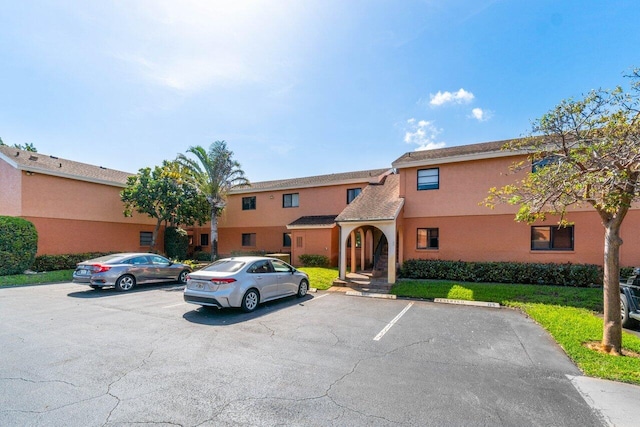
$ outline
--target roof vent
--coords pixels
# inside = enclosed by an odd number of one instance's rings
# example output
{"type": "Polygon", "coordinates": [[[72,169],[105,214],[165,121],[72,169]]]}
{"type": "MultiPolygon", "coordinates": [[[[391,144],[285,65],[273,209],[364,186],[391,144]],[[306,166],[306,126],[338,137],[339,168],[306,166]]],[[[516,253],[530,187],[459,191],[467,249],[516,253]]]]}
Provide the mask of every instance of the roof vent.
{"type": "Polygon", "coordinates": [[[20,154],[19,150],[18,153],[17,151],[15,155],[17,158],[20,154]]]}
{"type": "Polygon", "coordinates": [[[62,163],[59,163],[59,168],[62,168],[62,163]]]}
{"type": "Polygon", "coordinates": [[[38,159],[38,157],[34,155],[30,155],[29,160],[33,161],[37,161],[38,159]]]}
{"type": "Polygon", "coordinates": [[[54,159],[58,159],[58,157],[51,155],[50,158],[54,159]]]}
{"type": "Polygon", "coordinates": [[[105,170],[108,169],[102,166],[100,166],[99,165],[100,169],[103,169],[105,170]]]}

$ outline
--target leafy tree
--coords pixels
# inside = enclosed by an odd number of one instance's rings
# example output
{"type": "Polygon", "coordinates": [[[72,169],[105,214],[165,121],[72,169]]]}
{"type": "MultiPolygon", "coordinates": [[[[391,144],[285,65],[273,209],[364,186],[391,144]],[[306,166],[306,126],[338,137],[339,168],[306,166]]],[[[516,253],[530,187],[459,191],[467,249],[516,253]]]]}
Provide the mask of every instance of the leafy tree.
{"type": "Polygon", "coordinates": [[[530,160],[512,166],[517,171],[536,165],[514,184],[491,189],[486,201],[490,206],[499,201],[521,206],[515,220],[530,222],[543,220],[550,214],[559,216],[559,227],[570,224],[566,209],[571,206],[590,206],[599,214],[604,230],[604,318],[602,350],[619,355],[622,345],[619,275],[619,258],[622,241],[620,234],[622,223],[633,202],[640,199],[640,77],[636,69],[631,76],[631,86],[626,92],[621,86],[611,90],[593,90],[579,100],[570,99],[561,101],[558,105],[533,123],[531,137],[509,142],[505,148],[527,152],[530,160]]]}
{"type": "Polygon", "coordinates": [[[197,188],[188,180],[184,179],[181,166],[174,162],[165,161],[162,166],[156,166],[153,170],[149,168],[141,168],[137,175],[128,177],[127,186],[121,193],[121,199],[125,206],[124,215],[128,217],[132,216],[134,210],[140,213],[145,214],[157,220],[152,237],[151,250],[155,249],[158,233],[162,223],[174,225],[182,224],[186,225],[203,224],[208,218],[208,204],[206,198],[200,194],[197,188]]]}
{"type": "Polygon", "coordinates": [[[32,222],[18,217],[0,216],[0,275],[9,275],[22,273],[27,269],[31,267],[36,257],[38,238],[37,230],[32,222]]]}
{"type": "Polygon", "coordinates": [[[210,235],[211,243],[211,260],[215,260],[217,256],[218,230],[218,219],[226,205],[226,196],[231,189],[238,186],[250,184],[238,162],[233,159],[233,153],[228,149],[225,141],[216,141],[210,145],[208,152],[202,146],[192,146],[186,152],[195,155],[195,159],[179,154],[176,161],[188,169],[192,180],[206,198],[209,204],[210,211],[211,231],[210,235]]]}
{"type": "MultiPolygon", "coordinates": [[[[26,143],[22,145],[20,144],[14,144],[13,147],[27,151],[33,152],[37,152],[37,148],[35,147],[33,143],[26,143]]],[[[6,146],[6,145],[2,140],[0,137],[0,146],[6,146]]]]}

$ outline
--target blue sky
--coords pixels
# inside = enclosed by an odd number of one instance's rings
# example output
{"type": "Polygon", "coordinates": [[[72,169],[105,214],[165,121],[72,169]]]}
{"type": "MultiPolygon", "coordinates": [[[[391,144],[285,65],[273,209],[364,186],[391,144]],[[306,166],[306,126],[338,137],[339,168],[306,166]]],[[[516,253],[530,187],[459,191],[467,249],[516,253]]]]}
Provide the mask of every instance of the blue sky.
{"type": "Polygon", "coordinates": [[[251,182],[387,167],[405,152],[427,148],[446,147],[518,137],[529,132],[532,122],[565,98],[577,97],[591,89],[626,84],[623,74],[640,63],[640,3],[636,1],[556,0],[469,1],[449,0],[417,1],[349,0],[197,1],[193,0],[59,1],[3,1],[0,21],[0,136],[6,144],[34,143],[41,153],[131,172],[169,160],[193,145],[209,146],[214,140],[226,140],[251,182]]]}

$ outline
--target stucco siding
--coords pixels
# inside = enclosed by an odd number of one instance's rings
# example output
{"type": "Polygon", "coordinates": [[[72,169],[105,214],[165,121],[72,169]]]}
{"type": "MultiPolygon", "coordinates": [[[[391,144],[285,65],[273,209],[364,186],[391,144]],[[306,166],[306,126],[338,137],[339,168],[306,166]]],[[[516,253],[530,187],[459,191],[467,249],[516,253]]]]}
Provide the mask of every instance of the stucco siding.
{"type": "Polygon", "coordinates": [[[21,200],[22,172],[3,161],[0,161],[0,215],[11,216],[21,216],[21,200]]]}
{"type": "MultiPolygon", "coordinates": [[[[154,228],[152,225],[126,224],[111,222],[85,221],[72,219],[66,219],[31,217],[27,216],[26,219],[34,223],[39,236],[38,241],[38,255],[47,254],[62,254],[92,252],[149,251],[150,246],[140,246],[140,231],[152,232],[154,228]]],[[[157,249],[163,251],[163,231],[161,230],[158,237],[160,245],[157,249]]]]}
{"type": "MultiPolygon", "coordinates": [[[[602,265],[603,260],[604,232],[598,216],[595,212],[578,212],[570,214],[570,220],[574,221],[574,251],[543,251],[531,250],[531,225],[515,222],[513,214],[501,215],[430,217],[416,218],[405,218],[403,227],[404,235],[403,255],[405,260],[414,258],[473,261],[505,261],[555,263],[586,263],[602,265]],[[439,249],[417,249],[417,228],[439,228],[439,249]]],[[[622,228],[622,237],[625,242],[621,250],[621,265],[626,266],[640,265],[640,236],[637,232],[637,226],[640,222],[640,211],[631,211],[622,228]]],[[[544,225],[556,226],[556,222],[549,220],[544,225]]]]}

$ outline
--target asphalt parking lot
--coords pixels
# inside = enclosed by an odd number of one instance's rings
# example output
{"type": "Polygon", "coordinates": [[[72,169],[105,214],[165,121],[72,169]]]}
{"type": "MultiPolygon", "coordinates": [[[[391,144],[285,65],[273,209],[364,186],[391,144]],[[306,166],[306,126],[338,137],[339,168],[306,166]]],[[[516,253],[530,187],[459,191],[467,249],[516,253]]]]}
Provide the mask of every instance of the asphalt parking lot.
{"type": "Polygon", "coordinates": [[[261,306],[251,315],[235,310],[206,309],[183,303],[181,285],[150,286],[124,294],[112,290],[94,291],[83,285],[65,284],[0,289],[0,425],[85,426],[154,425],[162,426],[301,425],[324,426],[391,425],[518,425],[591,426],[604,424],[566,377],[581,374],[543,330],[516,310],[444,305],[420,301],[367,299],[332,293],[313,293],[302,299],[290,298],[261,306]]]}

